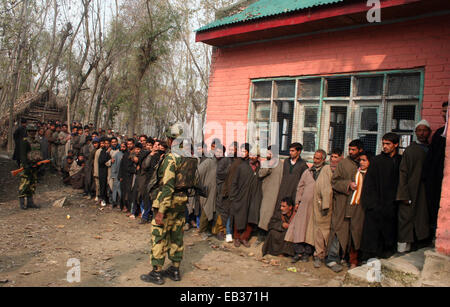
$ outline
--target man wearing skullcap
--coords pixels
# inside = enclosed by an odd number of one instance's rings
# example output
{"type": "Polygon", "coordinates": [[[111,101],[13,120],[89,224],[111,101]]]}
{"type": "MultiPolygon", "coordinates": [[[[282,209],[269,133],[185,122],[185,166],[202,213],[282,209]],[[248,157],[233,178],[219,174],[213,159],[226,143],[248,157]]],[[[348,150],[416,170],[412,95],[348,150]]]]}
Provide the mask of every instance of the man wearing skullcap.
{"type": "Polygon", "coordinates": [[[398,252],[402,253],[411,251],[420,247],[421,242],[429,238],[429,215],[425,187],[425,183],[423,179],[422,172],[429,147],[428,140],[431,134],[430,124],[426,120],[422,120],[415,125],[415,132],[417,140],[405,149],[400,166],[399,173],[399,183],[397,191],[397,200],[399,201],[398,220],[398,252]]]}

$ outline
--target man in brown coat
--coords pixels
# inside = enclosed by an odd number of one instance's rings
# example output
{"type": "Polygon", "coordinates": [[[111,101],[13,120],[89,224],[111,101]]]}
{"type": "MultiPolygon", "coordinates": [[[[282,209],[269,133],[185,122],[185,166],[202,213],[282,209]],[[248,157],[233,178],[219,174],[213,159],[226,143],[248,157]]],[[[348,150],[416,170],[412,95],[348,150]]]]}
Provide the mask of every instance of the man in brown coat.
{"type": "Polygon", "coordinates": [[[418,140],[409,145],[404,152],[400,165],[399,182],[397,193],[397,200],[399,201],[398,216],[398,253],[409,252],[411,249],[411,244],[420,241],[427,239],[429,236],[429,215],[428,211],[427,198],[425,194],[425,184],[422,178],[422,171],[427,153],[429,149],[428,142],[431,132],[430,124],[425,120],[421,120],[416,126],[415,133],[418,140]]]}
{"type": "Polygon", "coordinates": [[[325,150],[320,149],[315,152],[313,159],[314,163],[312,167],[303,172],[298,185],[295,203],[296,213],[294,218],[290,225],[285,237],[286,241],[294,243],[295,254],[292,260],[292,263],[299,261],[307,262],[313,254],[314,248],[314,239],[311,232],[309,238],[307,235],[307,230],[313,209],[313,203],[315,182],[319,175],[324,165],[327,156],[325,150]]]}
{"type": "Polygon", "coordinates": [[[341,161],[338,165],[334,173],[331,181],[334,194],[333,208],[331,222],[331,227],[329,239],[328,254],[325,261],[327,266],[332,269],[335,273],[342,271],[341,259],[348,253],[350,242],[353,242],[355,251],[359,249],[361,233],[362,233],[362,224],[358,221],[364,218],[364,212],[361,206],[351,206],[350,202],[352,197],[353,191],[356,190],[355,176],[359,166],[359,156],[363,149],[363,144],[361,140],[357,139],[349,143],[349,156],[341,161]]]}
{"type": "Polygon", "coordinates": [[[257,245],[264,242],[269,230],[269,225],[271,218],[273,215],[276,204],[278,192],[279,191],[283,172],[283,161],[280,160],[278,156],[278,149],[275,144],[268,147],[266,160],[262,161],[261,166],[258,172],[258,176],[262,181],[262,198],[260,210],[260,217],[258,225],[259,234],[258,236],[257,245]]]}
{"type": "Polygon", "coordinates": [[[341,149],[337,148],[332,151],[330,159],[330,165],[325,165],[321,171],[315,183],[313,203],[313,211],[308,226],[307,233],[307,237],[313,237],[314,241],[313,246],[315,247],[314,256],[314,267],[319,268],[325,260],[331,223],[333,196],[333,190],[331,184],[331,180],[334,172],[338,164],[343,158],[341,149]]]}

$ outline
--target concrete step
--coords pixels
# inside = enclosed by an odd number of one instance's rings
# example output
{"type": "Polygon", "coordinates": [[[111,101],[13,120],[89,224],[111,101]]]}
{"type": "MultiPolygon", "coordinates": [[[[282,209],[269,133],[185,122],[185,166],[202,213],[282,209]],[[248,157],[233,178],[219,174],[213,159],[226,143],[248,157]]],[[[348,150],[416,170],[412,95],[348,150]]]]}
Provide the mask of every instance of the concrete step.
{"type": "Polygon", "coordinates": [[[345,278],[344,283],[345,286],[361,286],[402,287],[421,286],[421,272],[424,266],[425,258],[425,252],[431,249],[430,248],[420,249],[420,250],[403,255],[395,255],[388,259],[375,260],[366,265],[360,266],[348,271],[345,278]]]}
{"type": "Polygon", "coordinates": [[[450,287],[450,257],[436,253],[435,250],[426,250],[425,253],[425,262],[421,274],[420,280],[421,286],[428,287],[450,287]]]}

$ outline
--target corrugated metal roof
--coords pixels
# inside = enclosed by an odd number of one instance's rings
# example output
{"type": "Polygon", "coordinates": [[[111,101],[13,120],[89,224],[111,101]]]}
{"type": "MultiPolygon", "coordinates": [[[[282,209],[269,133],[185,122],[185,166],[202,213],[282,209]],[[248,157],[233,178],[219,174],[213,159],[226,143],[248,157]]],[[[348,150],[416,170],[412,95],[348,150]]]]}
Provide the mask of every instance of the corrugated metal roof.
{"type": "Polygon", "coordinates": [[[260,0],[252,4],[242,11],[238,13],[213,22],[196,30],[196,32],[199,32],[231,24],[243,22],[281,14],[283,14],[317,6],[327,5],[345,1],[343,0],[260,0]]]}

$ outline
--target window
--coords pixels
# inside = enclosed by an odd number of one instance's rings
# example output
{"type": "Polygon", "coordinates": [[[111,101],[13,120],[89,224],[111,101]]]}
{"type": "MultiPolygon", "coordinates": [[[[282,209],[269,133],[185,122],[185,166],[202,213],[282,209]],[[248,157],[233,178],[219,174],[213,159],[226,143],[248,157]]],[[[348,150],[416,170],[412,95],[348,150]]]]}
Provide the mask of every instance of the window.
{"type": "Polygon", "coordinates": [[[276,84],[276,93],[274,96],[277,98],[294,98],[295,96],[295,81],[293,80],[291,81],[278,81],[274,84],[276,84]]]}
{"type": "Polygon", "coordinates": [[[357,96],[380,96],[382,95],[383,87],[383,80],[384,80],[383,76],[379,76],[375,77],[361,77],[357,79],[357,96]]]}
{"type": "Polygon", "coordinates": [[[256,135],[256,140],[257,140],[264,144],[268,146],[270,134],[269,135],[270,119],[270,103],[261,102],[255,104],[255,113],[256,135]]]}
{"type": "Polygon", "coordinates": [[[308,76],[293,78],[266,80],[256,80],[252,82],[252,117],[258,125],[257,132],[259,141],[277,137],[281,155],[289,155],[289,143],[298,142],[303,143],[303,157],[311,161],[314,151],[320,148],[325,149],[330,153],[334,148],[340,148],[347,153],[350,140],[360,138],[366,150],[378,155],[381,151],[381,136],[387,132],[392,131],[400,135],[401,141],[400,147],[402,151],[413,141],[415,124],[420,118],[420,107],[421,79],[424,73],[422,69],[412,69],[403,71],[365,72],[344,75],[308,76]],[[272,121],[278,122],[279,129],[276,133],[269,128],[272,121]]]}
{"type": "Polygon", "coordinates": [[[299,97],[304,98],[310,98],[314,97],[319,98],[320,94],[320,90],[321,82],[320,78],[315,78],[317,79],[307,79],[299,80],[299,97]]]}
{"type": "Polygon", "coordinates": [[[391,122],[392,131],[400,135],[400,140],[399,149],[402,154],[403,150],[411,144],[413,138],[415,125],[416,121],[416,105],[405,104],[407,105],[393,105],[392,108],[392,124],[391,122]]]}
{"type": "Polygon", "coordinates": [[[303,151],[313,153],[317,148],[318,122],[318,116],[319,106],[305,106],[303,116],[303,151]]]}
{"type": "Polygon", "coordinates": [[[377,149],[378,141],[378,113],[379,107],[360,107],[360,122],[358,134],[358,138],[363,142],[365,150],[375,154],[377,149]]]}
{"type": "Polygon", "coordinates": [[[280,147],[280,154],[285,155],[289,155],[289,146],[292,142],[292,137],[293,115],[293,103],[288,101],[284,101],[282,102],[278,102],[277,105],[278,112],[277,113],[277,117],[279,125],[279,141],[281,145],[280,147]]]}
{"type": "Polygon", "coordinates": [[[414,95],[419,95],[420,91],[420,74],[398,74],[389,76],[389,96],[403,95],[407,96],[414,95]]]}
{"type": "Polygon", "coordinates": [[[335,78],[327,79],[327,86],[328,88],[327,93],[327,97],[346,97],[350,96],[351,80],[348,76],[344,78],[335,78]]]}
{"type": "Polygon", "coordinates": [[[329,109],[331,109],[330,116],[329,135],[328,152],[331,153],[333,149],[338,148],[345,151],[346,122],[347,114],[347,107],[333,106],[329,109]]]}

